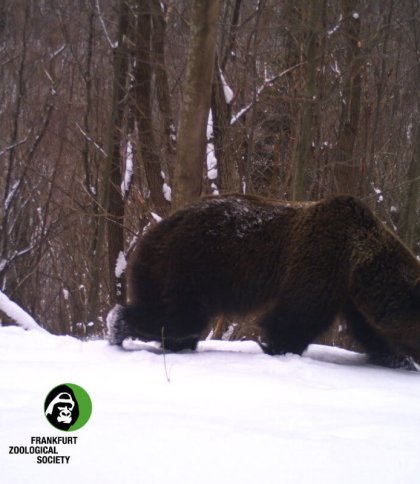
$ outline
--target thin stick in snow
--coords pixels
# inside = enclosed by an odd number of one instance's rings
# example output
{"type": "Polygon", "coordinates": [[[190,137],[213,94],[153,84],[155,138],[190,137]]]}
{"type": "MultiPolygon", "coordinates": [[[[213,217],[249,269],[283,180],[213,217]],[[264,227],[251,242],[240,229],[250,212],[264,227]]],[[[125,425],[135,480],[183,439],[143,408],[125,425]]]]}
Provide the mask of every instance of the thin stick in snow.
{"type": "Polygon", "coordinates": [[[17,324],[27,330],[36,330],[41,332],[48,333],[47,331],[38,325],[38,324],[30,315],[14,302],[9,299],[1,290],[0,292],[0,310],[2,311],[15,321],[17,324]]]}
{"type": "Polygon", "coordinates": [[[164,333],[164,326],[162,326],[161,332],[162,346],[162,350],[164,366],[166,378],[168,383],[171,381],[168,373],[166,361],[166,353],[164,341],[165,336],[164,333]]]}

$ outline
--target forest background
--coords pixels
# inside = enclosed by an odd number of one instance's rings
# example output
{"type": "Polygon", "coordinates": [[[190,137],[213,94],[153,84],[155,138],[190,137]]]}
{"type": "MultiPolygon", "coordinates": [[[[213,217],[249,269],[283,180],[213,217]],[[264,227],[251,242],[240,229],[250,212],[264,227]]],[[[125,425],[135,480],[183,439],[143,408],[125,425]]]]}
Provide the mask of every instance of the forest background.
{"type": "MultiPolygon", "coordinates": [[[[0,0],[0,167],[0,288],[52,333],[89,337],[103,337],[105,313],[125,296],[124,265],[136,241],[147,226],[203,194],[235,191],[291,200],[316,200],[331,194],[350,193],[361,197],[416,253],[420,253],[420,224],[418,220],[420,159],[420,2],[411,0],[0,0]]],[[[341,323],[337,325],[327,341],[346,345],[341,323]]]]}

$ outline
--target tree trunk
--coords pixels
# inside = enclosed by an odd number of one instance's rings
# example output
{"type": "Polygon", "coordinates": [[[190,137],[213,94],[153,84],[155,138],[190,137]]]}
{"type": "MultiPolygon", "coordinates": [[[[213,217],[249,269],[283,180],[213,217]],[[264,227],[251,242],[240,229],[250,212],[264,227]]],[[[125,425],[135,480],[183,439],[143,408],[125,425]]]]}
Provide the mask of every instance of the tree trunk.
{"type": "MultiPolygon", "coordinates": [[[[295,168],[294,174],[292,195],[294,200],[302,200],[305,198],[306,176],[306,172],[311,150],[314,113],[314,107],[316,92],[316,72],[317,64],[316,55],[319,26],[320,9],[318,0],[312,0],[309,7],[309,19],[305,42],[306,72],[306,90],[305,99],[303,105],[301,123],[296,153],[295,168]]],[[[304,16],[301,20],[305,21],[304,16]]]]}
{"type": "MultiPolygon", "coordinates": [[[[419,121],[420,103],[420,98],[417,93],[417,112],[415,116],[416,128],[414,132],[414,138],[413,142],[414,148],[413,153],[407,175],[408,183],[407,198],[405,208],[403,212],[402,227],[402,235],[408,246],[414,249],[416,243],[418,239],[416,235],[416,223],[418,220],[417,211],[420,195],[420,125],[419,121]]],[[[412,1],[412,27],[415,51],[417,62],[417,74],[416,79],[420,80],[420,38],[418,30],[418,23],[415,19],[418,11],[418,6],[412,1]]]]}
{"type": "Polygon", "coordinates": [[[383,40],[379,77],[376,84],[376,96],[372,127],[370,136],[369,151],[366,155],[367,159],[367,175],[364,183],[364,187],[366,191],[370,188],[373,181],[373,171],[375,163],[375,150],[377,150],[376,144],[378,139],[378,131],[383,107],[382,104],[385,93],[387,83],[389,74],[388,55],[391,32],[390,26],[392,21],[394,10],[394,0],[391,0],[389,4],[388,11],[384,13],[383,20],[384,40],[383,40]]]}
{"type": "Polygon", "coordinates": [[[170,93],[169,84],[165,61],[166,23],[162,7],[162,3],[158,0],[150,0],[151,4],[152,20],[152,61],[154,68],[156,88],[156,94],[162,121],[162,127],[163,137],[159,144],[164,155],[170,180],[172,180],[175,162],[176,148],[176,139],[175,122],[173,116],[170,99],[170,93]]]}
{"type": "Polygon", "coordinates": [[[107,223],[108,259],[108,271],[110,287],[110,305],[123,301],[123,291],[119,285],[123,283],[117,279],[115,272],[116,263],[120,252],[123,252],[123,233],[124,203],[121,192],[121,162],[120,147],[122,131],[122,123],[124,107],[123,99],[126,92],[126,81],[128,65],[128,54],[125,43],[127,35],[129,10],[126,0],[121,0],[120,7],[118,38],[118,43],[114,53],[112,100],[111,114],[109,126],[107,149],[103,174],[103,187],[102,206],[105,212],[99,219],[95,257],[92,272],[92,294],[90,298],[90,316],[93,321],[96,315],[99,297],[100,277],[102,262],[102,253],[105,237],[105,227],[107,223]]]}
{"type": "Polygon", "coordinates": [[[359,125],[362,84],[362,72],[364,61],[362,56],[360,35],[361,25],[360,19],[357,9],[359,0],[342,0],[342,7],[347,45],[347,62],[348,72],[346,76],[342,100],[342,105],[336,153],[334,174],[337,193],[359,194],[362,182],[360,161],[354,159],[354,148],[359,125]]]}
{"type": "Polygon", "coordinates": [[[418,125],[416,130],[414,142],[414,150],[408,172],[407,176],[408,182],[407,198],[401,226],[402,226],[402,236],[408,246],[414,249],[415,244],[418,239],[416,235],[416,223],[418,219],[417,208],[419,200],[420,188],[420,125],[418,125]]]}
{"type": "Polygon", "coordinates": [[[233,148],[233,144],[231,138],[231,126],[230,122],[231,112],[230,102],[226,99],[224,88],[223,74],[219,68],[216,58],[211,104],[211,108],[213,121],[213,129],[215,153],[217,161],[220,190],[224,192],[231,191],[239,191],[240,185],[238,166],[234,157],[233,148]]]}
{"type": "Polygon", "coordinates": [[[139,0],[138,5],[139,9],[136,36],[136,48],[135,91],[135,115],[138,127],[140,152],[154,209],[161,215],[165,215],[169,210],[169,202],[165,198],[163,189],[164,181],[162,174],[160,159],[156,144],[152,116],[152,105],[151,101],[152,93],[151,87],[152,79],[152,60],[151,56],[152,40],[152,15],[150,3],[139,0]]]}
{"type": "Polygon", "coordinates": [[[192,6],[190,35],[186,75],[180,118],[177,158],[174,174],[172,208],[176,210],[198,198],[201,194],[203,171],[206,153],[206,130],[210,106],[218,16],[219,10],[219,0],[192,0],[192,6]]]}

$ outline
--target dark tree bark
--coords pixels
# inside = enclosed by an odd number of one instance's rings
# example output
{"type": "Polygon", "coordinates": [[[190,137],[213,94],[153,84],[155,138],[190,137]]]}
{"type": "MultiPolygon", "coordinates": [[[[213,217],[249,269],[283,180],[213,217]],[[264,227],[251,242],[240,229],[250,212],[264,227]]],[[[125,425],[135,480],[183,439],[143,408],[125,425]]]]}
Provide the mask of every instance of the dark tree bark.
{"type": "MultiPolygon", "coordinates": [[[[229,30],[226,36],[226,42],[222,42],[222,48],[220,67],[223,72],[224,71],[227,63],[231,57],[235,55],[235,48],[237,33],[239,25],[240,14],[241,8],[242,0],[235,0],[233,8],[232,18],[229,24],[229,30]]],[[[226,2],[226,9],[229,6],[229,2],[226,2]]]]}
{"type": "Polygon", "coordinates": [[[337,193],[347,193],[358,195],[360,191],[362,181],[360,160],[355,160],[354,151],[359,125],[362,88],[362,73],[364,62],[361,50],[361,40],[360,36],[361,26],[360,16],[357,11],[359,0],[342,0],[342,9],[344,21],[345,37],[347,45],[347,72],[343,92],[340,120],[336,151],[334,175],[337,193]]]}
{"type": "Polygon", "coordinates": [[[173,191],[172,208],[176,210],[198,198],[202,190],[203,169],[206,155],[206,130],[210,106],[211,93],[213,74],[218,15],[219,11],[219,0],[192,0],[191,24],[186,76],[181,110],[177,152],[177,158],[173,183],[173,191]]]}
{"type": "Polygon", "coordinates": [[[97,237],[97,247],[92,272],[92,294],[90,298],[90,313],[93,321],[97,312],[97,308],[99,296],[99,285],[103,250],[105,239],[105,228],[107,228],[108,256],[108,272],[110,287],[110,304],[113,305],[124,301],[123,281],[117,278],[115,270],[118,257],[120,252],[124,253],[124,235],[123,231],[124,211],[124,202],[121,191],[121,168],[122,164],[120,147],[121,145],[122,127],[124,108],[123,100],[126,94],[126,83],[129,57],[126,42],[128,29],[129,9],[127,1],[121,0],[120,5],[118,36],[118,42],[114,51],[113,66],[112,97],[111,116],[109,122],[107,150],[103,174],[103,184],[102,207],[105,211],[99,219],[97,237]]]}
{"type": "MultiPolygon", "coordinates": [[[[309,13],[306,34],[304,40],[306,62],[305,66],[306,88],[305,99],[303,103],[298,142],[296,150],[295,168],[293,182],[292,196],[294,200],[301,200],[305,199],[306,178],[306,172],[310,158],[310,154],[313,132],[314,110],[314,106],[317,90],[316,77],[317,61],[316,57],[317,49],[317,41],[319,29],[320,9],[319,0],[311,0],[309,8],[309,13]]],[[[306,23],[306,19],[302,15],[302,23],[306,23]]]]}
{"type": "MultiPolygon", "coordinates": [[[[413,143],[414,147],[407,175],[408,180],[408,185],[406,202],[403,213],[402,222],[402,234],[404,239],[408,246],[414,249],[416,243],[418,239],[416,232],[417,227],[418,215],[417,209],[420,199],[420,122],[419,118],[420,108],[420,97],[417,92],[417,112],[415,118],[416,125],[414,131],[414,136],[413,143]]],[[[417,61],[417,66],[416,79],[420,81],[420,33],[418,30],[418,21],[417,21],[419,9],[418,4],[411,2],[412,17],[411,25],[414,39],[415,56],[417,61]]]]}
{"type": "Polygon", "coordinates": [[[160,0],[150,0],[151,4],[152,20],[152,62],[154,69],[157,99],[162,120],[163,130],[163,134],[161,144],[164,155],[167,161],[167,168],[169,173],[170,179],[172,179],[175,161],[176,149],[176,138],[175,123],[172,111],[170,97],[170,91],[165,59],[166,23],[164,13],[160,0]]]}
{"type": "Polygon", "coordinates": [[[213,130],[215,153],[217,161],[219,182],[221,191],[239,191],[240,185],[238,166],[233,150],[233,145],[231,137],[231,126],[230,122],[231,114],[231,106],[226,97],[224,87],[223,75],[216,58],[211,103],[211,109],[213,121],[213,130]]]}
{"type": "Polygon", "coordinates": [[[169,202],[165,199],[163,190],[164,180],[161,173],[162,171],[159,154],[156,144],[152,116],[152,107],[151,103],[152,95],[152,57],[151,53],[152,49],[152,11],[150,2],[138,1],[138,15],[136,35],[136,54],[135,83],[135,114],[139,135],[139,147],[142,160],[150,193],[150,197],[155,210],[161,215],[165,215],[169,210],[169,202]]]}
{"type": "Polygon", "coordinates": [[[416,227],[418,218],[417,209],[420,197],[420,122],[416,129],[414,143],[414,148],[412,157],[407,175],[408,183],[407,197],[401,223],[401,228],[402,236],[408,246],[414,249],[415,244],[418,239],[416,236],[416,227]]]}

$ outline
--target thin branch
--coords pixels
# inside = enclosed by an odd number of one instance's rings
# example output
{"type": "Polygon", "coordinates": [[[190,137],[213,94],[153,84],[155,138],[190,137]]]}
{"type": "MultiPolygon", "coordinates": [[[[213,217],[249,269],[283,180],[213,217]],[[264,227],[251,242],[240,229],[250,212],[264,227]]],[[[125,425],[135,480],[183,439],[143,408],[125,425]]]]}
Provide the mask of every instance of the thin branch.
{"type": "Polygon", "coordinates": [[[230,124],[233,125],[251,109],[259,101],[259,97],[266,88],[270,86],[279,79],[291,72],[297,68],[305,64],[305,62],[302,62],[290,67],[283,71],[279,74],[269,79],[266,79],[262,85],[257,89],[255,98],[253,101],[243,108],[236,114],[231,118],[230,124]]]}
{"type": "Polygon", "coordinates": [[[0,157],[7,153],[8,152],[15,149],[17,147],[27,142],[28,138],[28,136],[27,136],[22,140],[17,142],[7,147],[0,151],[0,157]]]}
{"type": "Polygon", "coordinates": [[[115,49],[117,46],[117,42],[112,42],[112,40],[109,34],[106,26],[100,9],[99,0],[96,0],[96,8],[98,15],[98,17],[102,26],[105,36],[111,49],[115,49]]]}
{"type": "Polygon", "coordinates": [[[98,143],[94,141],[92,137],[91,137],[82,129],[80,125],[76,122],[76,126],[81,133],[89,142],[93,144],[96,149],[105,157],[107,157],[107,153],[105,151],[98,143]]]}

